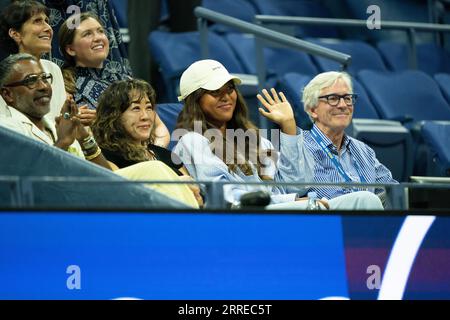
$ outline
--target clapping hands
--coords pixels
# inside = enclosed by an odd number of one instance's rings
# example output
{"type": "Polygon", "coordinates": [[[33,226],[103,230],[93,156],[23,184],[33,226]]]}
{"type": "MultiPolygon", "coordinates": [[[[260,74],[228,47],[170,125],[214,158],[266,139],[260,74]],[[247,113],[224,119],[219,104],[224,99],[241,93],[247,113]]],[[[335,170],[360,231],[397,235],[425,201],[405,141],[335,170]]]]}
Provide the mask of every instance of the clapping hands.
{"type": "Polygon", "coordinates": [[[58,138],[54,145],[62,149],[67,150],[70,145],[76,140],[82,140],[89,136],[89,132],[85,129],[82,120],[79,116],[79,112],[78,108],[73,99],[72,96],[68,96],[61,110],[61,115],[55,118],[57,134],[58,138]]]}

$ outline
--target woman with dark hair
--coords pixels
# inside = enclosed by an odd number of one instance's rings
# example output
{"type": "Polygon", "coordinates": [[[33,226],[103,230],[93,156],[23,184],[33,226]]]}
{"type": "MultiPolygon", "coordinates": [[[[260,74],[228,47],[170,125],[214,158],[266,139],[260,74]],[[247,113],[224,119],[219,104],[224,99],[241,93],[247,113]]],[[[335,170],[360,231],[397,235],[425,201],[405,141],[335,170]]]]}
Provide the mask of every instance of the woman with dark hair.
{"type": "MultiPolygon", "coordinates": [[[[167,149],[154,145],[155,136],[154,129],[156,114],[155,91],[146,81],[135,79],[116,81],[101,94],[97,108],[97,117],[92,127],[95,138],[105,157],[113,170],[122,169],[144,162],[157,160],[165,164],[183,180],[192,180],[178,157],[167,149]]],[[[191,185],[191,189],[201,205],[203,203],[197,186],[191,185]]]]}
{"type": "MultiPolygon", "coordinates": [[[[53,36],[53,32],[52,28],[49,24],[49,9],[42,4],[36,1],[20,1],[13,2],[5,8],[3,10],[0,16],[0,47],[6,54],[25,53],[30,54],[37,58],[46,73],[52,74],[52,89],[53,93],[50,104],[50,111],[48,115],[49,119],[54,122],[55,117],[59,115],[62,107],[66,99],[66,95],[63,78],[60,68],[54,63],[48,60],[41,59],[42,55],[51,51],[51,44],[53,36]]],[[[3,98],[0,98],[0,113],[10,117],[11,114],[3,98]]]]}
{"type": "MultiPolygon", "coordinates": [[[[187,130],[173,150],[180,157],[190,173],[195,179],[234,182],[257,182],[277,180],[282,182],[282,175],[290,170],[301,179],[305,180],[307,171],[300,172],[294,163],[299,157],[294,155],[296,148],[287,148],[283,154],[283,146],[289,142],[289,137],[283,132],[281,137],[282,145],[281,162],[286,171],[276,170],[275,165],[278,154],[270,141],[261,136],[259,129],[249,120],[247,106],[237,87],[241,83],[240,79],[229,74],[223,65],[214,60],[202,60],[194,63],[183,73],[180,82],[181,95],[178,100],[183,100],[184,106],[178,118],[177,128],[187,130]]],[[[260,187],[241,185],[226,185],[224,191],[225,199],[231,203],[237,203],[242,195],[248,192],[261,189],[269,191],[272,195],[272,201],[276,203],[296,200],[296,194],[286,195],[282,187],[260,187]]]]}
{"type": "MultiPolygon", "coordinates": [[[[179,116],[177,127],[186,131],[179,140],[174,150],[186,166],[189,172],[195,179],[227,182],[248,183],[273,181],[280,182],[289,181],[306,182],[313,180],[313,158],[303,146],[303,139],[299,139],[292,108],[274,108],[268,111],[271,120],[277,123],[281,128],[280,139],[280,152],[278,153],[271,142],[265,138],[260,130],[249,121],[247,107],[237,87],[241,83],[240,79],[229,74],[223,65],[214,60],[201,60],[194,63],[185,70],[180,79],[180,100],[184,100],[184,106],[179,116]]],[[[270,192],[272,202],[268,208],[305,209],[307,204],[306,198],[302,198],[303,194],[288,194],[285,187],[268,184],[262,185],[226,184],[223,189],[225,200],[233,204],[239,203],[241,196],[248,192],[262,189],[270,192]]],[[[356,192],[328,200],[319,200],[323,205],[332,209],[382,209],[381,202],[371,192],[356,192]]],[[[270,94],[263,89],[265,99],[271,99],[270,94]]],[[[272,95],[278,98],[273,88],[272,95]]],[[[284,94],[280,93],[281,98],[285,100],[284,94]]],[[[268,112],[262,112],[266,117],[268,112]]]]}
{"type": "MultiPolygon", "coordinates": [[[[65,64],[63,68],[64,79],[67,92],[73,94],[78,105],[84,105],[92,111],[96,109],[100,95],[113,83],[120,80],[131,79],[130,75],[124,72],[119,63],[109,62],[105,68],[105,63],[109,53],[110,45],[107,35],[99,18],[89,11],[84,13],[72,15],[61,25],[58,35],[60,48],[65,60],[65,64]]],[[[155,144],[165,146],[169,143],[170,137],[168,129],[156,114],[155,123],[155,144]]]]}
{"type": "Polygon", "coordinates": [[[106,158],[116,166],[122,168],[139,162],[151,160],[159,160],[165,163],[179,175],[188,175],[186,170],[177,156],[166,149],[154,144],[155,138],[154,126],[156,117],[156,106],[155,91],[146,81],[135,79],[116,81],[106,89],[100,97],[97,109],[97,118],[92,127],[94,135],[106,158]]]}

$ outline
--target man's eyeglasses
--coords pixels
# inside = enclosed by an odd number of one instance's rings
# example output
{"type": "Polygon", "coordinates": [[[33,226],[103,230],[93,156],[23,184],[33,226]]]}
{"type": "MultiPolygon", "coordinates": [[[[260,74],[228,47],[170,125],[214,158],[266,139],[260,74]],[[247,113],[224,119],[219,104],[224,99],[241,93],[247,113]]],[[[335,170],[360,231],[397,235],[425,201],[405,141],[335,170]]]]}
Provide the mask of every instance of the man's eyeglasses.
{"type": "Polygon", "coordinates": [[[46,84],[52,84],[53,78],[52,74],[48,73],[44,73],[37,75],[38,74],[33,74],[26,76],[23,80],[4,85],[3,87],[8,87],[25,86],[30,89],[35,89],[37,86],[39,81],[41,81],[46,84]]]}
{"type": "Polygon", "coordinates": [[[317,97],[320,99],[326,99],[327,103],[331,106],[337,106],[340,102],[341,99],[343,99],[345,104],[348,106],[353,106],[355,103],[357,98],[357,94],[346,94],[342,95],[334,94],[330,94],[326,95],[317,97]]]}
{"type": "Polygon", "coordinates": [[[233,82],[229,82],[231,83],[228,83],[223,87],[219,89],[211,91],[207,90],[207,93],[216,98],[223,96],[225,94],[231,94],[235,90],[235,86],[233,82]]]}

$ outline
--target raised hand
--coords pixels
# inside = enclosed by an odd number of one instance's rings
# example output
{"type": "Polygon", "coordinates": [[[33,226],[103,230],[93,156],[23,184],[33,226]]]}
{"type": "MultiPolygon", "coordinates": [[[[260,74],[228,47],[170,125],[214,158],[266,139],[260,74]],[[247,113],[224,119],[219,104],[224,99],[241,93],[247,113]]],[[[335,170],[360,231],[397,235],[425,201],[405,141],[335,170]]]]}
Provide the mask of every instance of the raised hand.
{"type": "Polygon", "coordinates": [[[275,89],[271,87],[271,94],[265,89],[262,90],[262,95],[258,93],[257,97],[258,99],[267,111],[262,108],[257,109],[262,115],[280,126],[282,131],[286,134],[296,135],[296,125],[293,111],[291,106],[282,92],[277,93],[275,89]]]}

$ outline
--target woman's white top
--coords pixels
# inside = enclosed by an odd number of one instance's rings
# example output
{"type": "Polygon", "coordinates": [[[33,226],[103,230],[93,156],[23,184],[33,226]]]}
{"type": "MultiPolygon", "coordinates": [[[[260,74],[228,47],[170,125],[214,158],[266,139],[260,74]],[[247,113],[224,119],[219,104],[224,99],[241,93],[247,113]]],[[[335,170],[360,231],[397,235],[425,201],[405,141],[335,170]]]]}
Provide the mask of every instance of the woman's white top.
{"type": "MultiPolygon", "coordinates": [[[[238,168],[237,172],[230,171],[227,165],[218,157],[214,153],[211,149],[209,140],[204,136],[195,132],[188,132],[182,136],[173,150],[180,158],[192,177],[196,180],[201,181],[246,182],[264,182],[257,173],[256,167],[253,167],[253,171],[252,175],[246,175],[238,168]]],[[[299,139],[299,136],[292,136],[280,133],[280,152],[276,150],[271,142],[263,137],[261,137],[261,149],[266,150],[273,150],[278,156],[276,161],[267,157],[263,174],[271,178],[276,182],[282,182],[287,180],[292,181],[292,178],[285,179],[286,175],[296,177],[298,182],[300,183],[312,180],[311,160],[303,148],[303,139],[299,139]]],[[[225,200],[231,203],[235,203],[239,201],[241,196],[248,192],[259,190],[266,190],[272,193],[272,203],[278,203],[295,201],[296,193],[286,193],[286,187],[280,186],[224,185],[224,194],[225,200]]]]}

